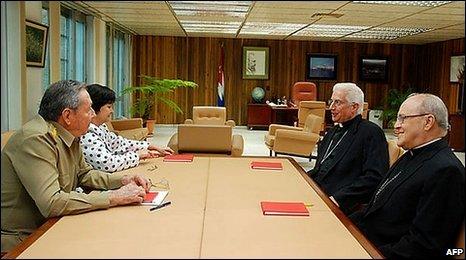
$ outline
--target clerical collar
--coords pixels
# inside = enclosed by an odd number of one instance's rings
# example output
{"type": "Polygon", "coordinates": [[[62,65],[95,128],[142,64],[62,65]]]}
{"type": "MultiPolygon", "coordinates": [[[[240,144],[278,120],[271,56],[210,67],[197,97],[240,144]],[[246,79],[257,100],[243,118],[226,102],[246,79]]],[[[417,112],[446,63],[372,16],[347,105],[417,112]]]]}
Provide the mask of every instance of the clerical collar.
{"type": "Polygon", "coordinates": [[[434,139],[430,141],[413,148],[408,151],[410,152],[412,156],[413,155],[419,154],[422,150],[424,150],[423,148],[439,140],[441,140],[441,138],[437,138],[435,139],[434,139]]]}
{"type": "Polygon", "coordinates": [[[349,126],[358,119],[362,118],[362,116],[360,115],[358,115],[353,118],[345,122],[341,123],[335,123],[335,126],[339,126],[341,128],[347,128],[349,126]]]}

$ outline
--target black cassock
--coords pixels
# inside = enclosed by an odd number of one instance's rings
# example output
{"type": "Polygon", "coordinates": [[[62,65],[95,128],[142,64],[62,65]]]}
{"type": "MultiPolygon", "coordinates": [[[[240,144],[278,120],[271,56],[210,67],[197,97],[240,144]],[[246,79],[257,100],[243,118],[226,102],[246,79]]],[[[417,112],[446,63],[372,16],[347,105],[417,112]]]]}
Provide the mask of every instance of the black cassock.
{"type": "Polygon", "coordinates": [[[344,213],[349,214],[359,207],[358,206],[369,202],[376,188],[385,175],[388,170],[389,164],[388,146],[384,132],[380,127],[369,121],[362,119],[361,114],[349,121],[343,123],[343,127],[335,126],[328,131],[318,146],[318,151],[317,160],[314,168],[308,172],[311,178],[316,181],[328,196],[333,196],[344,213]]]}

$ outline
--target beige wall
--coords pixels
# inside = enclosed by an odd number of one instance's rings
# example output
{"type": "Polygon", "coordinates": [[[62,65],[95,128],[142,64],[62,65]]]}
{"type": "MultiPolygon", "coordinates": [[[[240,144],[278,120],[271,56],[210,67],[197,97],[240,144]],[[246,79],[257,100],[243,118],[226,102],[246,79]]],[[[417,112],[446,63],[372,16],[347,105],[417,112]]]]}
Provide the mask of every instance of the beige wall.
{"type": "MultiPolygon", "coordinates": [[[[7,96],[7,114],[4,115],[2,110],[2,122],[6,122],[6,126],[2,125],[2,131],[19,129],[21,125],[28,121],[37,114],[40,102],[44,92],[44,88],[42,85],[42,74],[44,68],[34,67],[26,67],[25,60],[25,20],[30,20],[35,22],[42,23],[42,1],[19,1],[5,3],[5,9],[9,12],[3,12],[8,25],[2,28],[2,35],[13,36],[8,38],[5,45],[7,50],[5,50],[6,55],[2,55],[2,64],[7,64],[6,69],[2,71],[2,78],[5,77],[2,84],[6,90],[7,96]]],[[[88,18],[88,29],[93,32],[93,36],[88,43],[90,47],[88,50],[88,83],[95,83],[106,84],[106,23],[102,20],[98,18],[88,18]]],[[[56,1],[49,1],[49,33],[48,37],[49,47],[48,51],[50,56],[50,79],[51,83],[61,80],[60,63],[60,2],[56,1]]]]}
{"type": "MultiPolygon", "coordinates": [[[[27,88],[25,93],[27,97],[26,108],[27,113],[26,120],[27,121],[31,120],[37,114],[41,98],[43,94],[42,82],[42,78],[43,68],[35,67],[27,67],[26,72],[26,80],[27,88]]],[[[25,11],[25,15],[26,19],[35,22],[42,23],[41,11],[42,9],[42,1],[26,1],[25,11]]]]}

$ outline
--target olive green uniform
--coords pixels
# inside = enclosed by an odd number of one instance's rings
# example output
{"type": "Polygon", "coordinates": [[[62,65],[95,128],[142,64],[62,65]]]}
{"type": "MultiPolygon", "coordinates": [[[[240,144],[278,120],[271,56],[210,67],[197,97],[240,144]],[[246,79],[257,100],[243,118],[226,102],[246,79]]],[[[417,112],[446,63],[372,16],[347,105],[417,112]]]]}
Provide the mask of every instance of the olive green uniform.
{"type": "Polygon", "coordinates": [[[36,116],[13,135],[2,151],[1,158],[1,251],[7,251],[11,249],[45,222],[46,218],[71,214],[76,214],[98,209],[105,209],[109,207],[109,196],[106,190],[121,187],[121,177],[92,169],[84,160],[78,139],[56,122],[45,121],[41,116],[36,116]],[[87,194],[75,191],[77,187],[85,187],[97,189],[87,194]]]}

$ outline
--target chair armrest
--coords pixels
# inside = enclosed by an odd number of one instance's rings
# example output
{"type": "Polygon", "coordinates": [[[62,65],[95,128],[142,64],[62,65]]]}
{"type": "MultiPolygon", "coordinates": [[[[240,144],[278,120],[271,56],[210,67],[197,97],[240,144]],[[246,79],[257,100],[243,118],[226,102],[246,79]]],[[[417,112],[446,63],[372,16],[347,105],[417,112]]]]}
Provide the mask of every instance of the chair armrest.
{"type": "Polygon", "coordinates": [[[236,125],[234,120],[227,120],[225,124],[226,125],[228,125],[232,127],[235,127],[236,125]]]}
{"type": "Polygon", "coordinates": [[[111,120],[110,122],[114,130],[119,130],[117,131],[132,129],[139,128],[143,128],[143,122],[142,118],[131,118],[131,119],[111,120]]]}
{"type": "Polygon", "coordinates": [[[176,133],[174,134],[173,134],[169,141],[167,146],[169,147],[173,150],[175,154],[178,154],[178,134],[176,133]]]}
{"type": "Polygon", "coordinates": [[[242,155],[244,147],[244,141],[242,136],[237,134],[233,134],[235,135],[232,135],[232,143],[231,156],[235,157],[239,157],[242,155]]]}
{"type": "Polygon", "coordinates": [[[309,133],[301,131],[296,131],[284,129],[279,129],[276,131],[275,138],[275,142],[276,142],[280,139],[292,139],[301,141],[306,142],[316,142],[318,141],[320,136],[317,134],[313,133],[309,133]]]}
{"type": "Polygon", "coordinates": [[[193,122],[194,124],[193,119],[186,119],[184,123],[185,124],[193,124],[193,122]]]}
{"type": "Polygon", "coordinates": [[[301,131],[304,129],[301,127],[296,127],[284,125],[276,124],[273,124],[269,125],[269,134],[272,135],[276,135],[276,130],[281,129],[296,131],[301,131]]]}

